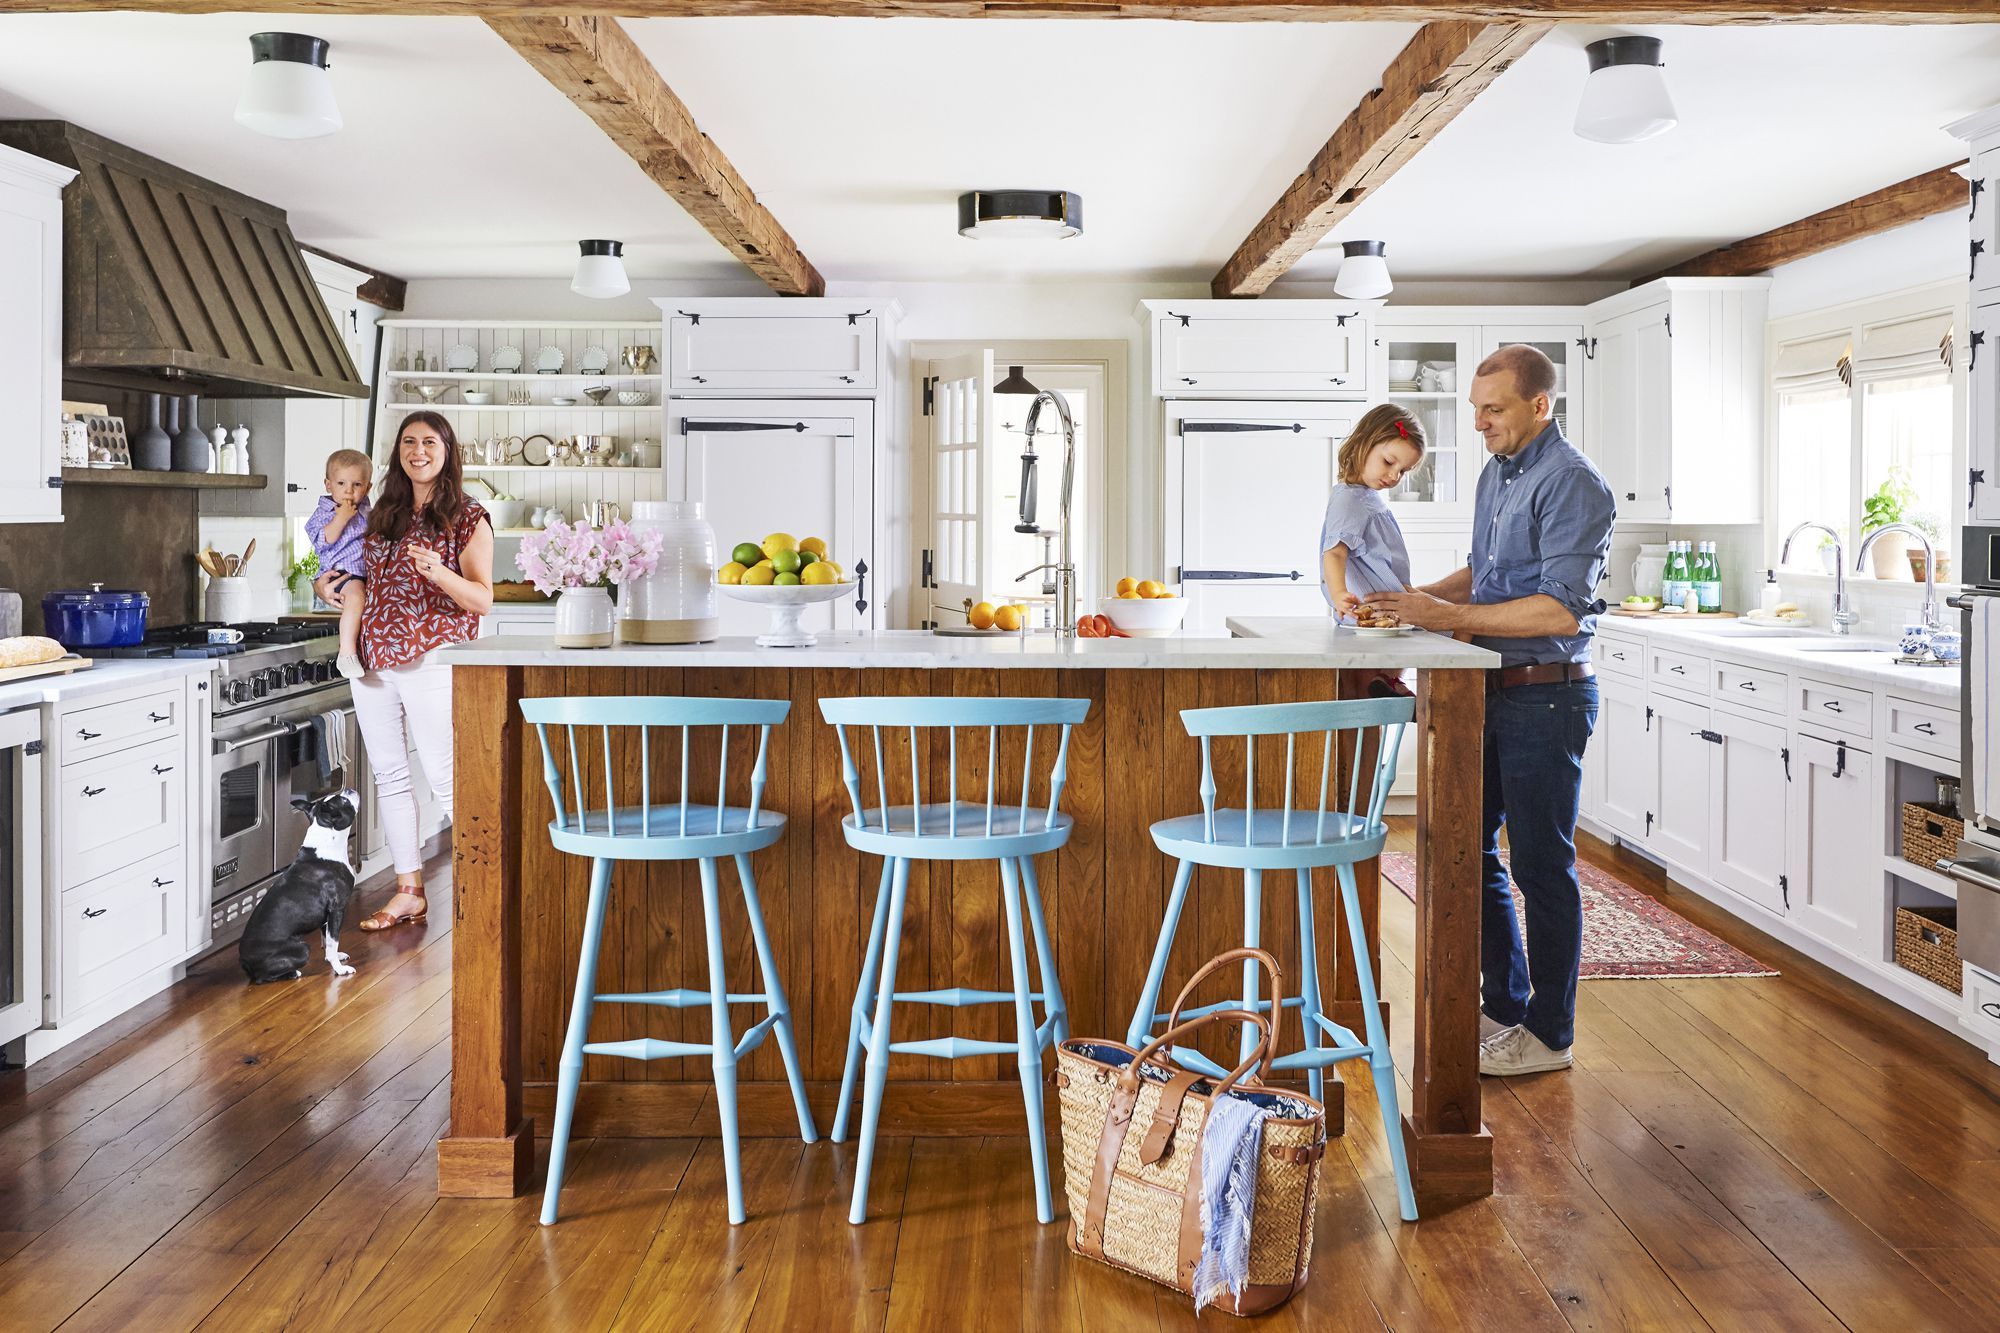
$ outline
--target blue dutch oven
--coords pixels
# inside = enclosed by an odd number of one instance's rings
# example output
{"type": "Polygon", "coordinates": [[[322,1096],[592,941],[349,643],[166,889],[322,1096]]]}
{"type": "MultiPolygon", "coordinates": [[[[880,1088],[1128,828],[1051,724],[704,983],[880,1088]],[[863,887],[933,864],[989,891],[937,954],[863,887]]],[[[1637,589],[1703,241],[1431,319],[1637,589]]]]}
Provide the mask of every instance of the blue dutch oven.
{"type": "Polygon", "coordinates": [[[89,590],[59,590],[46,593],[41,600],[44,619],[44,633],[74,651],[138,645],[144,638],[150,597],[142,591],[106,590],[101,583],[93,583],[89,590]]]}

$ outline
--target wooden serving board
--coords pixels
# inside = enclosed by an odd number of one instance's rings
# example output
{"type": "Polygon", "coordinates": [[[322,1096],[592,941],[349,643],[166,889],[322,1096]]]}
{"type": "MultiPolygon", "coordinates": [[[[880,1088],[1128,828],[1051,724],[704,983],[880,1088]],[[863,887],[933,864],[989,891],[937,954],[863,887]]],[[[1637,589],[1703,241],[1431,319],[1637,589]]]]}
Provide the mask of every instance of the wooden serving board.
{"type": "Polygon", "coordinates": [[[507,581],[497,581],[493,584],[495,601],[509,603],[545,603],[554,600],[537,591],[532,583],[507,581]]]}
{"type": "Polygon", "coordinates": [[[1697,613],[1677,612],[1667,612],[1659,610],[1639,610],[1613,607],[1607,609],[1607,614],[1635,618],[1656,618],[1693,621],[1706,621],[1738,618],[1738,613],[1731,611],[1701,612],[1697,613]]]}
{"type": "Polygon", "coordinates": [[[0,683],[11,683],[44,676],[70,673],[92,667],[94,660],[71,654],[64,657],[46,662],[0,669],[0,683]]]}

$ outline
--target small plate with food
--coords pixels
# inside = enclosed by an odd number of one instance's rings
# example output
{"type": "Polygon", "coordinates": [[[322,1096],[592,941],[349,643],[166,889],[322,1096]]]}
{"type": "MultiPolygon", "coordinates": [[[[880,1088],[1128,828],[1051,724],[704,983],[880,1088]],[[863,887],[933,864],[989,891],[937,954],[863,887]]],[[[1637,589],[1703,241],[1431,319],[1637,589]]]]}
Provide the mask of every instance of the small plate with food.
{"type": "Polygon", "coordinates": [[[1355,634],[1371,637],[1392,637],[1415,633],[1419,627],[1403,621],[1397,612],[1365,605],[1356,614],[1354,628],[1355,634]]]}

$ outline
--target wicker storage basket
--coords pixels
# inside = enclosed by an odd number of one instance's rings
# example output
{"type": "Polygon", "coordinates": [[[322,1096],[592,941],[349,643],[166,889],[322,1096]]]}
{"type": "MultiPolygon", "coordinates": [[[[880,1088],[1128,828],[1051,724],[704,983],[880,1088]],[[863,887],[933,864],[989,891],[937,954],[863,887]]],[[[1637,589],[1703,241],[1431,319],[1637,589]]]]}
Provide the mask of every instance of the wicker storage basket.
{"type": "Polygon", "coordinates": [[[1269,1019],[1246,1010],[1217,1010],[1181,1024],[1177,1016],[1197,983],[1216,969],[1246,957],[1256,958],[1272,976],[1273,1014],[1283,1014],[1275,960],[1261,950],[1237,949],[1218,956],[1197,972],[1175,1002],[1166,1032],[1140,1051],[1109,1040],[1070,1038],[1059,1047],[1055,1082],[1060,1090],[1064,1171],[1071,1223],[1068,1243],[1076,1253],[1133,1272],[1191,1296],[1200,1248],[1200,1148],[1211,1105],[1220,1097],[1247,1098],[1277,1111],[1261,1125],[1246,1289],[1235,1299],[1223,1288],[1214,1298],[1218,1309],[1251,1316],[1277,1308],[1306,1282],[1311,1252],[1319,1164],[1326,1147],[1324,1109],[1309,1097],[1263,1086],[1260,1079],[1275,1050],[1269,1019]],[[1183,1070],[1159,1052],[1212,1022],[1250,1023],[1261,1036],[1249,1059],[1219,1084],[1183,1070]]]}
{"type": "Polygon", "coordinates": [[[1962,993],[1963,977],[1957,943],[1956,907],[1899,907],[1895,911],[1894,960],[1896,964],[1956,994],[1962,993]]]}
{"type": "Polygon", "coordinates": [[[1902,860],[1933,870],[1938,860],[1954,856],[1964,832],[1964,823],[1953,811],[1929,803],[1905,802],[1902,807],[1902,860]]]}

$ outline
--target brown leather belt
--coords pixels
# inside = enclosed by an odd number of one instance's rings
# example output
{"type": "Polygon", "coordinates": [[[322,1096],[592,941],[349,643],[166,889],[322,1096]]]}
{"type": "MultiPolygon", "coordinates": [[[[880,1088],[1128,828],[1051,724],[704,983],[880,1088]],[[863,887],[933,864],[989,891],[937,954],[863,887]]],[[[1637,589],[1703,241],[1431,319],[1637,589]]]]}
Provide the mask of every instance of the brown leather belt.
{"type": "Polygon", "coordinates": [[[1521,665],[1488,671],[1486,678],[1488,693],[1529,685],[1571,682],[1594,678],[1594,666],[1588,663],[1550,663],[1521,665]]]}

